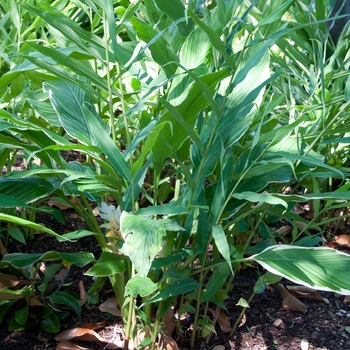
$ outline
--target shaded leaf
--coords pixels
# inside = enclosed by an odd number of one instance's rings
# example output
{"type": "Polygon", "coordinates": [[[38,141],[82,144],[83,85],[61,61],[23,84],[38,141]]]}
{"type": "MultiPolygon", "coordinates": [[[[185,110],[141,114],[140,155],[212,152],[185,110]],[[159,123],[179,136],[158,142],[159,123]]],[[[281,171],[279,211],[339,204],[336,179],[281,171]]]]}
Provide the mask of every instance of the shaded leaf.
{"type": "Polygon", "coordinates": [[[282,299],[282,304],[284,308],[305,313],[307,311],[308,307],[288,292],[282,284],[278,284],[278,288],[280,292],[282,299]]]}
{"type": "Polygon", "coordinates": [[[113,315],[117,316],[121,316],[121,310],[119,309],[119,305],[118,301],[116,297],[113,297],[108,299],[99,306],[99,308],[101,312],[107,312],[113,315]]]}

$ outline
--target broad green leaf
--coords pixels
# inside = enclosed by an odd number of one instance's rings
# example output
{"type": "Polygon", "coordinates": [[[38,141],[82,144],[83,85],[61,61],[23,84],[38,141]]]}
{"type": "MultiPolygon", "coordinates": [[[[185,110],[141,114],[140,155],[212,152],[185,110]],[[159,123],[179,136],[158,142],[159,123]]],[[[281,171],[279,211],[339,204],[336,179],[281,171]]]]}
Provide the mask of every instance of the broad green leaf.
{"type": "Polygon", "coordinates": [[[186,279],[174,281],[171,285],[168,285],[159,292],[149,299],[142,304],[144,305],[157,302],[162,300],[182,294],[185,294],[190,292],[194,290],[200,286],[198,282],[195,280],[190,278],[186,278],[186,279]]]}
{"type": "Polygon", "coordinates": [[[78,304],[78,300],[71,295],[65,292],[63,292],[57,291],[50,295],[49,298],[50,303],[54,304],[65,305],[72,309],[80,318],[81,314],[81,307],[79,303],[78,304]]]}
{"type": "Polygon", "coordinates": [[[21,308],[16,310],[15,313],[15,319],[18,324],[23,325],[26,323],[28,317],[29,307],[28,303],[24,303],[26,304],[21,308]]]}
{"type": "Polygon", "coordinates": [[[98,235],[96,234],[98,233],[90,231],[81,229],[82,230],[79,230],[60,235],[62,237],[70,241],[74,241],[79,239],[82,238],[94,235],[98,235]]]}
{"type": "Polygon", "coordinates": [[[121,250],[125,254],[129,257],[141,278],[146,278],[147,274],[154,259],[161,249],[162,247],[162,240],[166,233],[163,222],[161,221],[149,219],[123,212],[121,216],[121,231],[125,242],[121,250]]]}
{"type": "Polygon", "coordinates": [[[0,220],[6,221],[8,222],[12,222],[16,224],[26,226],[32,228],[39,231],[48,233],[54,236],[60,241],[67,241],[67,239],[56,233],[50,229],[47,228],[39,224],[37,224],[31,221],[27,220],[14,216],[0,213],[0,220]]]}
{"type": "Polygon", "coordinates": [[[221,265],[214,271],[209,280],[207,284],[206,282],[205,288],[201,294],[201,302],[205,302],[209,300],[212,301],[212,299],[218,290],[223,287],[225,281],[230,273],[230,270],[228,265],[221,265]]]}
{"type": "Polygon", "coordinates": [[[8,228],[7,232],[11,237],[20,242],[24,244],[26,244],[26,240],[24,235],[23,234],[19,229],[13,228],[8,228]]]}
{"type": "MultiPolygon", "coordinates": [[[[51,57],[56,63],[60,65],[65,66],[72,70],[76,75],[85,77],[87,82],[94,84],[103,91],[108,92],[108,86],[105,80],[98,76],[92,68],[89,61],[81,61],[70,57],[64,54],[59,50],[52,49],[44,46],[32,43],[29,43],[34,49],[42,54],[47,57],[51,57]]],[[[48,72],[52,71],[48,68],[47,68],[48,72]]]]}
{"type": "Polygon", "coordinates": [[[41,291],[43,295],[49,283],[56,273],[56,272],[62,268],[62,264],[54,264],[49,266],[45,268],[45,274],[41,284],[37,287],[39,291],[41,291]]]}
{"type": "Polygon", "coordinates": [[[10,178],[0,178],[0,190],[1,194],[10,197],[18,199],[19,203],[23,202],[27,204],[32,203],[38,200],[47,196],[53,192],[54,188],[52,184],[48,181],[41,178],[31,177],[14,179],[10,178]]]}
{"type": "Polygon", "coordinates": [[[96,139],[98,145],[108,158],[110,162],[113,167],[123,178],[129,182],[131,182],[131,178],[130,171],[129,167],[120,151],[104,128],[101,128],[101,124],[97,119],[95,115],[93,115],[89,109],[84,105],[83,107],[89,129],[89,133],[96,139]]]}
{"type": "Polygon", "coordinates": [[[29,267],[41,260],[50,260],[48,261],[57,260],[63,260],[71,264],[74,264],[80,267],[82,267],[86,265],[94,260],[93,254],[87,252],[69,253],[58,252],[51,251],[44,253],[34,253],[30,254],[20,253],[14,253],[5,255],[1,261],[9,263],[16,267],[23,268],[29,267]]]}
{"type": "Polygon", "coordinates": [[[125,287],[125,296],[130,295],[136,298],[139,294],[142,298],[143,297],[147,296],[154,292],[158,287],[159,286],[150,279],[151,278],[145,277],[147,278],[142,278],[139,276],[135,276],[129,280],[125,287]]]}
{"type": "Polygon", "coordinates": [[[49,333],[55,333],[59,332],[60,328],[60,323],[58,318],[55,313],[50,313],[49,315],[45,317],[40,319],[40,325],[43,330],[49,333]]]}
{"type": "Polygon", "coordinates": [[[150,207],[142,208],[137,211],[137,215],[149,216],[158,215],[175,215],[188,214],[188,210],[185,208],[183,208],[169,204],[166,204],[162,205],[155,205],[150,207]]]}
{"type": "Polygon", "coordinates": [[[270,272],[279,276],[282,276],[296,283],[320,290],[331,291],[346,295],[350,295],[350,279],[346,277],[347,272],[350,265],[350,256],[337,250],[323,247],[318,247],[312,248],[283,245],[276,245],[266,249],[262,252],[249,258],[257,262],[270,272]]]}
{"type": "Polygon", "coordinates": [[[160,36],[161,33],[156,33],[158,32],[146,23],[136,17],[132,17],[132,22],[133,26],[138,34],[139,38],[147,43],[150,43],[149,47],[153,60],[161,66],[162,66],[167,76],[167,77],[171,77],[176,71],[177,67],[173,62],[178,62],[178,57],[163,36],[160,36]]]}
{"type": "MultiPolygon", "coordinates": [[[[70,136],[77,139],[86,145],[94,145],[95,142],[90,130],[87,119],[86,121],[83,105],[86,101],[90,102],[92,98],[77,86],[67,82],[57,80],[59,81],[45,82],[43,88],[49,93],[50,101],[58,116],[62,126],[70,136]]],[[[100,128],[107,127],[107,125],[101,124],[104,122],[100,122],[100,128]]],[[[96,120],[98,118],[95,114],[96,120]]]]}
{"type": "Polygon", "coordinates": [[[180,0],[154,0],[157,6],[164,14],[170,18],[175,22],[184,17],[184,22],[177,23],[177,27],[182,35],[186,36],[190,34],[194,27],[193,21],[189,18],[185,18],[185,10],[184,6],[180,0]]]}
{"type": "Polygon", "coordinates": [[[103,252],[99,259],[92,268],[85,272],[86,275],[99,277],[108,276],[114,275],[118,273],[121,273],[127,270],[128,266],[126,257],[115,253],[103,252]]]}
{"type": "Polygon", "coordinates": [[[273,196],[275,195],[267,194],[262,194],[253,192],[249,192],[247,191],[245,192],[232,194],[232,197],[242,200],[246,200],[252,202],[264,202],[273,205],[281,205],[288,209],[288,203],[280,198],[273,196]]]}
{"type": "Polygon", "coordinates": [[[232,273],[233,273],[229,247],[227,239],[224,231],[222,227],[223,226],[213,225],[212,228],[212,232],[213,238],[218,249],[221,254],[226,261],[232,273]]]}

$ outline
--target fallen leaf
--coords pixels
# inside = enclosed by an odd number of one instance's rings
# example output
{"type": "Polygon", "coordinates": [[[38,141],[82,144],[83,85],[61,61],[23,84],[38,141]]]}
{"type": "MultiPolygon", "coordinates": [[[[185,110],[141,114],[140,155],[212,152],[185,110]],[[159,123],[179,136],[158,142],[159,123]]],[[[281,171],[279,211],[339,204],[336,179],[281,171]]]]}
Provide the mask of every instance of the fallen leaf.
{"type": "Polygon", "coordinates": [[[80,299],[86,301],[88,297],[85,289],[84,286],[83,280],[80,280],[78,286],[79,284],[80,298],[80,299]]]}
{"type": "Polygon", "coordinates": [[[174,339],[164,334],[160,334],[159,332],[158,339],[158,349],[162,349],[162,350],[166,349],[167,350],[178,350],[178,346],[174,339]]]}
{"type": "Polygon", "coordinates": [[[279,234],[279,235],[283,237],[287,236],[291,231],[292,233],[292,227],[288,225],[285,225],[275,230],[274,231],[279,234]]]}
{"type": "Polygon", "coordinates": [[[302,312],[306,312],[308,307],[303,303],[300,301],[295,297],[288,292],[282,284],[278,284],[278,288],[280,292],[282,299],[282,304],[284,308],[295,311],[302,312]]]}
{"type": "Polygon", "coordinates": [[[7,274],[0,273],[0,290],[6,288],[12,288],[16,286],[19,282],[19,280],[16,276],[7,274]]]}
{"type": "Polygon", "coordinates": [[[244,313],[239,325],[238,328],[242,327],[246,322],[246,314],[244,313]]]}
{"type": "Polygon", "coordinates": [[[349,303],[350,301],[350,295],[346,295],[348,296],[345,296],[343,302],[345,303],[349,303]]]}
{"type": "Polygon", "coordinates": [[[284,323],[282,319],[279,318],[277,319],[273,322],[273,326],[276,327],[280,327],[284,325],[284,323]]]}
{"type": "Polygon", "coordinates": [[[89,323],[84,325],[83,328],[94,330],[96,330],[101,329],[105,327],[106,322],[104,319],[102,322],[96,323],[89,323]]]}
{"type": "Polygon", "coordinates": [[[208,310],[211,312],[218,323],[220,327],[223,332],[229,332],[232,330],[229,319],[228,319],[226,315],[218,309],[214,311],[213,309],[209,308],[208,310]]]}
{"type": "Polygon", "coordinates": [[[71,209],[72,207],[72,206],[64,202],[61,202],[53,200],[50,200],[47,202],[48,206],[52,207],[53,206],[58,208],[62,210],[64,210],[71,209]]]}
{"type": "Polygon", "coordinates": [[[147,325],[139,329],[137,333],[139,342],[140,344],[146,338],[152,337],[151,336],[151,330],[149,326],[147,325]]]}
{"type": "Polygon", "coordinates": [[[294,208],[293,209],[294,212],[298,214],[303,214],[305,211],[303,207],[299,204],[296,204],[294,208]]]}
{"type": "Polygon", "coordinates": [[[169,308],[164,318],[163,327],[167,336],[171,337],[172,334],[176,327],[176,320],[174,316],[174,307],[172,306],[173,307],[169,308]]]}
{"type": "Polygon", "coordinates": [[[2,240],[0,238],[0,253],[3,257],[4,256],[7,254],[8,254],[8,253],[4,245],[3,244],[2,240]]]}
{"type": "Polygon", "coordinates": [[[62,341],[56,346],[56,350],[92,350],[92,348],[87,348],[79,346],[69,341],[62,341]]]}
{"type": "Polygon", "coordinates": [[[56,335],[55,339],[60,342],[72,340],[79,340],[97,343],[97,344],[102,345],[108,343],[105,339],[95,332],[94,330],[81,327],[76,327],[78,328],[69,329],[62,332],[57,335],[56,335]]]}
{"type": "Polygon", "coordinates": [[[221,345],[216,345],[218,346],[213,346],[215,347],[211,349],[213,350],[225,350],[225,346],[221,345]]]}
{"type": "Polygon", "coordinates": [[[327,303],[329,303],[329,301],[323,297],[313,289],[309,287],[303,286],[287,286],[287,289],[289,293],[298,298],[303,298],[308,299],[321,301],[327,303]]]}
{"type": "Polygon", "coordinates": [[[350,236],[348,235],[338,235],[340,236],[335,236],[332,241],[335,244],[340,247],[343,247],[350,248],[350,236]]]}
{"type": "Polygon", "coordinates": [[[106,301],[99,306],[100,311],[103,312],[107,312],[115,316],[121,316],[121,311],[118,307],[118,301],[116,297],[113,297],[106,300],[106,301]]]}

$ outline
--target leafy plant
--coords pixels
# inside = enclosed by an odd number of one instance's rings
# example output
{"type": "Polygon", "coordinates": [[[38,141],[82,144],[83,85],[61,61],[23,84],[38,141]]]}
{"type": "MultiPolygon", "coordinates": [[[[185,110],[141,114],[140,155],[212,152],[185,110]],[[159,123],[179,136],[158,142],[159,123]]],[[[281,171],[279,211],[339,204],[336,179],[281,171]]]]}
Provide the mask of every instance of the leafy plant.
{"type": "MultiPolygon", "coordinates": [[[[347,255],[322,247],[320,234],[333,219],[325,217],[325,213],[347,205],[349,198],[347,182],[333,192],[327,187],[330,179],[344,180],[347,176],[348,72],[347,41],[340,41],[335,49],[329,39],[322,12],[331,13],[331,7],[322,3],[315,8],[306,1],[243,2],[219,0],[208,6],[199,1],[168,1],[105,2],[85,0],[76,3],[48,2],[33,3],[29,1],[20,6],[5,0],[0,10],[7,15],[2,23],[2,55],[6,72],[0,79],[3,109],[0,113],[0,143],[4,149],[1,165],[9,155],[21,150],[26,158],[27,170],[10,173],[0,179],[3,208],[24,207],[53,195],[57,201],[69,202],[90,228],[62,235],[13,214],[1,213],[0,220],[38,229],[68,242],[91,235],[95,237],[102,250],[101,256],[87,274],[98,278],[109,277],[119,303],[126,329],[125,349],[136,338],[137,324],[152,326],[151,344],[155,348],[160,324],[172,304],[182,312],[187,304],[195,316],[191,343],[193,348],[198,324],[211,331],[215,327],[206,317],[210,303],[222,309],[233,279],[242,263],[257,262],[272,273],[316,288],[346,293],[350,290],[349,281],[334,279],[349,261],[347,255]],[[294,203],[313,200],[314,220],[308,221],[293,211],[294,203]],[[289,221],[294,228],[289,240],[272,231],[271,223],[282,219],[289,221]],[[84,155],[84,161],[66,161],[62,152],[72,150],[84,155]],[[283,188],[290,185],[307,188],[310,193],[283,194],[283,188]],[[98,204],[101,217],[107,220],[101,228],[89,205],[91,201],[98,204]],[[24,17],[24,21],[12,23],[9,18],[24,17]],[[342,159],[342,164],[333,164],[330,159],[342,159]],[[156,314],[155,322],[151,321],[152,306],[156,314]],[[109,204],[107,198],[112,198],[118,207],[109,204]],[[14,47],[18,50],[10,59],[9,54],[14,47]],[[304,230],[298,231],[299,222],[304,223],[304,230]],[[332,259],[333,264],[324,264],[325,259],[332,259]]],[[[7,254],[2,261],[18,268],[25,259],[30,267],[45,256],[7,254]]],[[[254,293],[271,280],[267,277],[258,280],[254,293]]]]}
{"type": "Polygon", "coordinates": [[[66,253],[48,252],[44,254],[34,254],[29,257],[19,253],[10,255],[9,259],[12,263],[6,262],[6,256],[1,263],[0,271],[1,279],[0,302],[0,318],[1,322],[6,321],[9,330],[24,330],[30,328],[39,324],[44,331],[55,333],[60,330],[60,321],[69,315],[72,309],[79,317],[81,314],[81,307],[86,300],[80,300],[78,296],[71,292],[61,290],[64,284],[64,279],[69,271],[69,268],[64,270],[60,277],[58,273],[64,265],[58,263],[47,265],[40,263],[35,263],[39,260],[60,260],[64,259],[66,265],[74,263],[82,267],[94,259],[92,254],[76,253],[66,253]],[[38,274],[42,270],[42,279],[38,274]]]}

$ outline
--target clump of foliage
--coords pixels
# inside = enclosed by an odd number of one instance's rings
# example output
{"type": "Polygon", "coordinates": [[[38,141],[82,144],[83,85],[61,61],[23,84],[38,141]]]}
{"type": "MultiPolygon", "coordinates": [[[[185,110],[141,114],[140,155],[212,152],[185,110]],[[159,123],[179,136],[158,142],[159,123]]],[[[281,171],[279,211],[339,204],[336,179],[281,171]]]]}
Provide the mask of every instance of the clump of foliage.
{"type": "MultiPolygon", "coordinates": [[[[350,259],[346,255],[321,246],[323,228],[338,219],[324,214],[348,205],[349,198],[348,183],[344,180],[348,176],[349,78],[348,42],[341,38],[335,47],[329,38],[325,17],[332,11],[327,1],[311,4],[307,1],[250,1],[217,0],[207,4],[202,1],[158,0],[132,1],[27,1],[20,5],[10,0],[5,0],[0,4],[2,32],[0,136],[0,165],[9,167],[14,155],[20,151],[26,159],[27,171],[9,172],[0,179],[1,205],[0,221],[38,229],[63,241],[72,241],[91,235],[95,237],[103,253],[87,274],[97,278],[93,291],[102,278],[109,278],[119,303],[126,329],[125,348],[134,339],[138,327],[150,325],[153,333],[144,342],[155,346],[160,324],[171,306],[193,313],[195,322],[191,342],[193,347],[199,324],[207,333],[214,328],[207,314],[210,303],[224,309],[232,281],[243,263],[256,261],[270,272],[258,280],[254,293],[283,277],[324,290],[350,293],[349,279],[340,278],[350,259]],[[85,221],[90,229],[60,234],[6,210],[20,206],[24,208],[50,197],[70,204],[85,221]],[[308,221],[292,210],[296,202],[313,201],[313,219],[308,221]],[[291,239],[282,237],[271,228],[271,223],[283,219],[293,227],[291,239]],[[88,203],[92,201],[99,205],[102,216],[109,221],[101,228],[88,203]],[[66,161],[61,151],[79,151],[87,161],[66,161]],[[308,192],[283,194],[283,187],[290,186],[307,188],[308,192]],[[335,191],[329,190],[330,179],[340,179],[344,184],[335,191]],[[106,204],[107,198],[113,198],[119,208],[106,204]],[[156,312],[155,320],[151,319],[152,305],[156,312]]],[[[29,268],[40,259],[58,260],[61,253],[55,252],[52,256],[25,254],[8,254],[3,257],[0,267],[29,268]]],[[[80,266],[92,261],[87,253],[69,261],[80,266]]]]}

